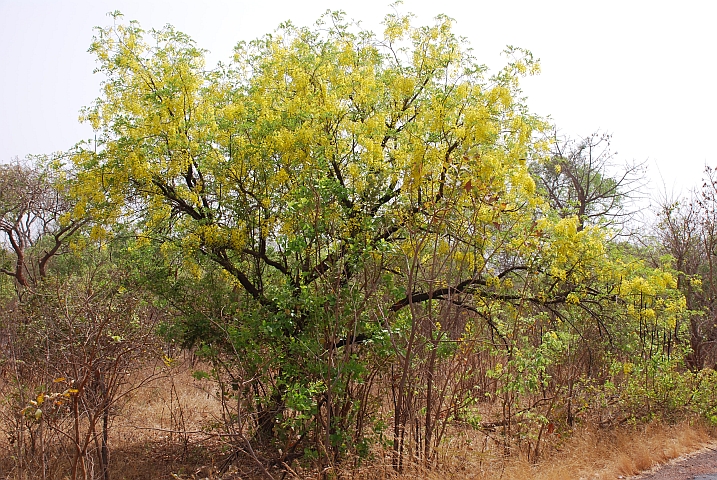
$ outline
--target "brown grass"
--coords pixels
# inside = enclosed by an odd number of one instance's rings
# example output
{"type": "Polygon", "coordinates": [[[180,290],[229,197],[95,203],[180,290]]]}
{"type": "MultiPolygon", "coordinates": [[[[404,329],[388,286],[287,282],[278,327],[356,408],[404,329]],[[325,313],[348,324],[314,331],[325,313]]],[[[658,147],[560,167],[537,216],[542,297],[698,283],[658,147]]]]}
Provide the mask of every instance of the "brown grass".
{"type": "Polygon", "coordinates": [[[134,393],[117,417],[112,428],[112,454],[113,478],[129,479],[174,478],[172,474],[191,474],[212,463],[220,454],[218,442],[208,434],[199,433],[220,421],[221,410],[220,403],[213,391],[211,382],[194,380],[191,375],[191,369],[186,365],[176,365],[167,374],[134,393]],[[194,432],[185,434],[179,432],[194,432]]]}
{"type": "MultiPolygon", "coordinates": [[[[137,384],[151,378],[140,388],[131,392],[115,406],[109,439],[111,479],[174,479],[173,474],[192,474],[222,455],[220,442],[214,436],[203,432],[220,420],[220,404],[212,390],[212,383],[205,381],[198,381],[191,377],[191,368],[186,364],[180,364],[168,371],[163,367],[151,368],[135,373],[137,384]],[[194,433],[177,433],[181,431],[194,433]]],[[[13,462],[10,457],[13,451],[8,439],[0,438],[0,478],[12,479],[28,477],[13,469],[13,462]]],[[[66,451],[52,451],[48,454],[55,459],[49,478],[67,478],[70,461],[66,451]]],[[[90,465],[90,469],[98,470],[96,465],[90,465]]]]}
{"type": "MultiPolygon", "coordinates": [[[[657,422],[647,425],[627,426],[611,429],[579,429],[571,433],[552,434],[545,441],[543,458],[536,464],[528,462],[520,452],[504,459],[501,448],[496,448],[496,438],[491,439],[481,432],[467,428],[454,430],[438,452],[437,467],[430,470],[412,466],[399,476],[395,476],[387,452],[379,452],[368,462],[356,463],[339,474],[340,478],[375,480],[382,479],[406,480],[411,479],[444,480],[454,479],[549,480],[604,480],[630,476],[695,450],[711,441],[717,431],[697,422],[685,421],[676,425],[668,425],[657,422]]],[[[212,427],[221,423],[221,407],[211,382],[194,380],[191,375],[192,368],[185,364],[173,368],[170,376],[162,376],[136,391],[116,413],[110,439],[112,479],[176,479],[221,478],[206,473],[227,456],[218,437],[208,434],[212,427]]],[[[261,478],[256,466],[248,459],[240,459],[241,463],[224,479],[261,478]]],[[[311,472],[304,471],[295,463],[286,478],[314,478],[311,472]]],[[[5,471],[0,478],[16,478],[5,471]]],[[[281,478],[283,473],[277,473],[274,478],[281,478]]]]}
{"type": "MultiPolygon", "coordinates": [[[[703,425],[687,421],[671,426],[660,423],[640,426],[624,427],[615,430],[587,429],[575,432],[555,451],[536,464],[532,464],[521,458],[502,458],[489,452],[477,452],[466,444],[464,449],[456,449],[450,463],[435,471],[416,470],[400,477],[402,479],[424,478],[430,480],[464,479],[539,480],[605,480],[632,476],[702,447],[712,439],[715,431],[703,425]]],[[[374,478],[385,478],[380,475],[374,478]]]]}

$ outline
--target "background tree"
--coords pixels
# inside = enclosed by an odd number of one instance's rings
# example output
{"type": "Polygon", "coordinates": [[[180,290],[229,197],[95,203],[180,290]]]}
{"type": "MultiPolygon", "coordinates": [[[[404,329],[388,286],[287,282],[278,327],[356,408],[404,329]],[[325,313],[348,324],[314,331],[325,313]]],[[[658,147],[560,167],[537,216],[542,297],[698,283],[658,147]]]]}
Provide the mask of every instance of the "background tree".
{"type": "Polygon", "coordinates": [[[640,197],[645,180],[645,164],[635,163],[626,163],[622,168],[614,163],[615,153],[610,150],[611,137],[607,134],[596,132],[584,138],[575,139],[559,137],[556,130],[552,135],[550,160],[536,165],[534,171],[552,206],[564,217],[576,215],[579,220],[579,230],[586,226],[599,224],[620,229],[634,214],[630,204],[640,197]]]}
{"type": "Polygon", "coordinates": [[[60,174],[53,167],[51,162],[47,159],[38,158],[24,163],[17,161],[13,163],[0,165],[0,245],[0,272],[10,276],[21,287],[34,287],[47,273],[50,259],[63,251],[68,239],[85,223],[83,219],[63,221],[70,212],[70,204],[66,198],[67,192],[60,181],[60,174]]]}
{"type": "Polygon", "coordinates": [[[0,364],[4,375],[3,394],[14,411],[4,413],[2,427],[14,443],[13,462],[20,474],[42,479],[69,474],[73,478],[109,478],[109,435],[111,411],[127,393],[129,383],[146,381],[148,377],[127,377],[147,360],[155,358],[157,347],[153,323],[159,317],[150,305],[151,298],[127,275],[128,269],[118,266],[123,249],[99,242],[84,211],[69,198],[67,175],[59,158],[35,157],[0,166],[0,225],[1,243],[0,270],[14,285],[14,291],[4,291],[0,297],[5,315],[0,320],[0,364]]]}
{"type": "Polygon", "coordinates": [[[706,167],[702,188],[692,193],[691,197],[678,200],[665,198],[658,205],[658,220],[655,231],[659,254],[668,254],[673,257],[676,270],[680,271],[678,284],[686,299],[687,306],[691,311],[689,327],[689,341],[692,351],[690,355],[690,365],[696,369],[715,364],[717,360],[717,351],[715,347],[717,340],[717,331],[714,324],[715,313],[715,303],[717,299],[717,281],[715,267],[715,249],[717,245],[717,209],[715,205],[717,186],[714,169],[706,167]]]}

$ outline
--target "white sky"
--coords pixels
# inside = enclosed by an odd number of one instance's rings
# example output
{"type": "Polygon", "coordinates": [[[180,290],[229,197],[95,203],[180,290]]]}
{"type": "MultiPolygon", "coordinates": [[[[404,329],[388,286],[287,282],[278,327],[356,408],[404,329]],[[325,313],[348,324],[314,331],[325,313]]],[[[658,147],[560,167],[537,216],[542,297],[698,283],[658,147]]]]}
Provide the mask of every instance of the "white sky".
{"type": "MultiPolygon", "coordinates": [[[[717,166],[717,154],[712,144],[717,130],[716,56],[717,38],[717,2],[686,0],[680,2],[652,1],[462,0],[405,0],[399,11],[416,13],[417,23],[426,24],[442,12],[456,19],[455,31],[469,39],[479,60],[494,68],[501,65],[500,51],[508,44],[530,49],[541,60],[542,74],[524,81],[523,88],[532,111],[551,118],[563,133],[585,136],[598,129],[612,133],[619,161],[648,161],[652,192],[661,192],[663,180],[669,190],[685,191],[699,184],[704,165],[717,166]]],[[[326,9],[343,10],[366,27],[380,32],[380,21],[391,9],[388,1],[366,0],[231,1],[227,0],[65,0],[0,0],[0,161],[6,162],[16,156],[66,150],[78,141],[93,136],[90,128],[77,123],[78,111],[99,95],[99,75],[93,75],[94,59],[87,51],[96,25],[110,25],[109,11],[120,10],[127,20],[138,20],[144,29],[159,28],[168,23],[193,37],[199,47],[210,50],[207,66],[230,59],[232,50],[238,40],[249,40],[274,30],[280,22],[290,19],[296,25],[311,25],[326,9]]]]}

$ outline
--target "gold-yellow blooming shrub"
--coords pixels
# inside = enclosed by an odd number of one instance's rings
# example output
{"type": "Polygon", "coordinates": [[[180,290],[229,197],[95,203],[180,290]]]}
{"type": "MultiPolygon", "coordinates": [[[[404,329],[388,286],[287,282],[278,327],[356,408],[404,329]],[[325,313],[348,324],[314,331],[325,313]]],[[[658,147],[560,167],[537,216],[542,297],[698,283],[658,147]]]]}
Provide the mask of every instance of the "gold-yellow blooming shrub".
{"type": "MultiPolygon", "coordinates": [[[[200,286],[203,278],[226,281],[231,324],[223,332],[237,369],[251,379],[257,431],[270,436],[323,427],[333,435],[315,434],[316,443],[329,442],[317,451],[339,454],[366,440],[365,417],[370,396],[397,385],[372,388],[377,372],[398,359],[405,379],[430,363],[434,369],[447,359],[473,359],[479,345],[501,358],[496,376],[517,405],[549,383],[550,371],[583,335],[616,335],[655,318],[671,326],[684,307],[668,274],[617,261],[608,249],[608,233],[598,227],[578,228],[577,218],[560,218],[542,197],[528,167],[546,154],[545,122],[528,111],[519,91],[519,77],[539,70],[529,52],[509,48],[509,65],[492,76],[472,57],[468,46],[451,32],[452,20],[440,16],[431,27],[414,27],[406,16],[387,15],[383,36],[358,30],[339,14],[327,14],[315,30],[284,25],[274,34],[236,47],[233,62],[207,71],[203,53],[188,37],[169,27],[147,34],[135,22],[99,29],[91,48],[105,77],[102,94],[82,115],[97,131],[97,144],[78,149],[74,157],[76,212],[107,226],[128,227],[155,243],[167,260],[184,256],[184,272],[200,286]],[[540,364],[527,384],[515,375],[540,364]]],[[[430,399],[434,388],[408,390],[402,382],[406,403],[427,409],[427,425],[449,419],[430,399]]],[[[455,388],[456,405],[469,405],[463,383],[446,381],[455,388]]],[[[394,423],[394,447],[400,455],[404,423],[394,423]]],[[[396,418],[410,416],[397,405],[396,418]]]]}

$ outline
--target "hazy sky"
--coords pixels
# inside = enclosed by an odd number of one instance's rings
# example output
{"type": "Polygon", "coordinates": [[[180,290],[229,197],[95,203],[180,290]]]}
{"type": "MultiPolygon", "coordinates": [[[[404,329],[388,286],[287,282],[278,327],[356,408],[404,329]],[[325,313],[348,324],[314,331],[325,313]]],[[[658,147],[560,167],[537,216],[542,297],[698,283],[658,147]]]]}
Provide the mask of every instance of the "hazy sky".
{"type": "MultiPolygon", "coordinates": [[[[530,49],[541,61],[543,73],[522,83],[531,111],[550,118],[563,133],[585,136],[598,129],[612,133],[614,149],[622,161],[648,161],[653,192],[663,189],[661,177],[669,189],[686,190],[698,184],[705,164],[717,167],[717,154],[713,145],[717,131],[716,55],[717,39],[717,1],[555,1],[405,0],[399,11],[416,13],[417,23],[428,24],[440,12],[456,19],[455,31],[469,39],[479,60],[494,68],[502,64],[500,53],[507,44],[530,49]]],[[[138,20],[143,28],[159,28],[168,23],[193,37],[200,47],[210,50],[207,66],[230,59],[234,44],[272,32],[280,22],[290,19],[296,25],[311,25],[326,9],[343,10],[366,27],[380,32],[382,16],[392,11],[388,1],[368,0],[349,1],[339,0],[266,1],[100,0],[0,0],[0,161],[5,162],[16,156],[66,150],[78,141],[93,136],[90,127],[77,123],[78,111],[99,95],[99,75],[93,75],[94,59],[87,52],[95,26],[112,23],[106,12],[121,10],[127,20],[138,20]]]]}

